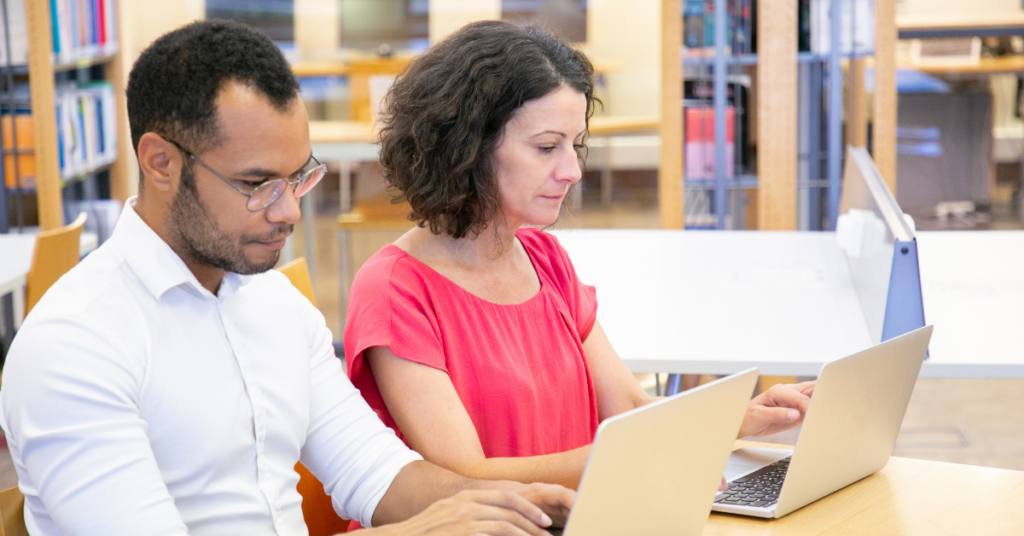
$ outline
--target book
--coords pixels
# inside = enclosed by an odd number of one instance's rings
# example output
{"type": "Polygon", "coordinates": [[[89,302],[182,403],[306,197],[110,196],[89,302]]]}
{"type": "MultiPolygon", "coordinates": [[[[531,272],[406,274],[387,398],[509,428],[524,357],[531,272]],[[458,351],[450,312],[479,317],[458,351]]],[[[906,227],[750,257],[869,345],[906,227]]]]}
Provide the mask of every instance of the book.
{"type": "Polygon", "coordinates": [[[841,2],[830,0],[809,0],[811,51],[818,54],[828,54],[831,50],[831,39],[832,17],[838,16],[841,30],[839,38],[840,50],[841,54],[860,53],[870,53],[874,52],[875,36],[875,17],[874,0],[849,0],[841,2]]]}
{"type": "Polygon", "coordinates": [[[30,190],[36,188],[36,164],[35,155],[30,153],[34,150],[34,135],[32,115],[28,112],[18,112],[13,114],[5,112],[0,116],[0,127],[2,131],[5,187],[14,190],[19,183],[22,188],[30,190]],[[14,154],[14,143],[13,136],[16,132],[18,154],[14,154]],[[15,169],[15,158],[17,158],[17,173],[15,169]]]}
{"type": "Polygon", "coordinates": [[[6,67],[9,61],[11,65],[25,65],[28,61],[28,41],[27,24],[24,0],[8,0],[7,5],[7,14],[0,13],[0,16],[7,16],[0,26],[0,66],[6,67]],[[7,38],[10,38],[11,54],[8,55],[7,47],[7,38]]]}
{"type": "MultiPolygon", "coordinates": [[[[51,15],[51,27],[53,46],[53,64],[66,65],[93,58],[113,55],[117,50],[115,0],[41,0],[49,3],[51,15]]],[[[25,16],[25,0],[6,0],[8,18],[0,26],[0,66],[7,66],[6,39],[2,32],[9,31],[12,51],[10,65],[26,65],[28,60],[28,49],[27,20],[25,16]]]]}
{"type": "MultiPolygon", "coordinates": [[[[692,57],[708,57],[714,55],[715,39],[715,23],[714,0],[684,0],[682,7],[684,35],[683,42],[686,55],[692,57]]],[[[756,0],[728,0],[726,4],[725,41],[727,54],[749,54],[755,52],[756,0]]]]}
{"type": "MultiPolygon", "coordinates": [[[[685,161],[685,176],[687,180],[704,180],[716,178],[715,145],[715,110],[711,107],[703,106],[687,107],[684,111],[684,121],[685,143],[684,147],[685,161]]],[[[734,176],[735,166],[735,110],[731,106],[726,109],[726,149],[726,164],[724,175],[728,177],[734,176]]]]}
{"type": "Polygon", "coordinates": [[[112,85],[106,82],[67,83],[57,86],[55,98],[57,105],[59,160],[62,179],[69,180],[92,172],[113,163],[117,156],[116,147],[116,103],[112,85]]]}

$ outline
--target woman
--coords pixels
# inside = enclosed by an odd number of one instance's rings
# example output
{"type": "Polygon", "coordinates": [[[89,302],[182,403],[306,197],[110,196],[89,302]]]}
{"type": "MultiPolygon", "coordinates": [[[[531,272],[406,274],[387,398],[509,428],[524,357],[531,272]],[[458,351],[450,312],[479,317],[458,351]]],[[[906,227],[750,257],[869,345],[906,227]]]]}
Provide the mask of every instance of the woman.
{"type": "MultiPolygon", "coordinates": [[[[481,22],[464,27],[416,60],[389,90],[382,119],[381,158],[387,180],[410,205],[418,226],[373,256],[359,271],[352,289],[345,338],[349,376],[381,418],[428,460],[465,475],[480,478],[555,483],[574,488],[578,485],[597,426],[602,420],[652,401],[615,353],[596,318],[596,291],[579,280],[567,255],[553,236],[535,228],[554,224],[567,191],[581,179],[580,158],[594,106],[592,66],[584,55],[536,28],[522,28],[502,22],[481,22]]],[[[739,436],[773,433],[800,423],[813,384],[775,387],[752,401],[739,436]]]]}

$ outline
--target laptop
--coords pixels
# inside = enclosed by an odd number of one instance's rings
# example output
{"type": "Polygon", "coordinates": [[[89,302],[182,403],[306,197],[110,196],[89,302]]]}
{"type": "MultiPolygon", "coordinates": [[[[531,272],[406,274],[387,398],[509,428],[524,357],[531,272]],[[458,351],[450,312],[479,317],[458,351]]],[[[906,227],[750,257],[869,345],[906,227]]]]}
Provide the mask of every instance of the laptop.
{"type": "Polygon", "coordinates": [[[713,511],[767,518],[779,518],[876,472],[886,465],[891,454],[932,334],[933,326],[929,325],[823,366],[795,449],[745,448],[734,451],[724,472],[730,490],[716,495],[713,511]]]}
{"type": "Polygon", "coordinates": [[[552,530],[554,535],[577,536],[640,534],[647,536],[670,535],[698,535],[702,532],[758,375],[756,367],[605,420],[599,427],[564,531],[552,530]]]}

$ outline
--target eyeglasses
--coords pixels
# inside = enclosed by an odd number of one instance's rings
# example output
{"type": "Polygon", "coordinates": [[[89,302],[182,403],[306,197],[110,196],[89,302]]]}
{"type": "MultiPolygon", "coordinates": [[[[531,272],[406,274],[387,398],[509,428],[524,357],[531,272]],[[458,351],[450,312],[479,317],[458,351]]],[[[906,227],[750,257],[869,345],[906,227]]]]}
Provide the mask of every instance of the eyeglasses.
{"type": "Polygon", "coordinates": [[[249,198],[245,206],[249,211],[256,212],[268,207],[281,197],[287,185],[293,186],[294,198],[299,198],[309,192],[323,177],[326,173],[327,167],[314,157],[310,159],[318,165],[313,168],[297,173],[295,179],[281,178],[264,181],[248,192],[238,186],[209,167],[189,151],[173,140],[163,136],[163,139],[172,144],[186,155],[243,195],[249,198]]]}

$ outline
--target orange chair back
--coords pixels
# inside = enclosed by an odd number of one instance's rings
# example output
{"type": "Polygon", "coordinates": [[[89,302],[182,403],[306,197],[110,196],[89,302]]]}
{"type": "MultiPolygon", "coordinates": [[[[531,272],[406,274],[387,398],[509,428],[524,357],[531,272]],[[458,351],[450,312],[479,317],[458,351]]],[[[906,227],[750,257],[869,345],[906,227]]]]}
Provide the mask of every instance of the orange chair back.
{"type": "Polygon", "coordinates": [[[0,492],[0,536],[29,536],[24,519],[24,497],[17,486],[0,492]]]}
{"type": "Polygon", "coordinates": [[[278,268],[301,293],[316,307],[316,302],[306,260],[302,256],[279,268],[278,268]]]}
{"type": "Polygon", "coordinates": [[[25,314],[27,315],[50,287],[61,277],[79,263],[80,257],[80,240],[82,229],[86,220],[86,213],[82,212],[73,223],[58,229],[40,232],[37,236],[31,264],[27,279],[25,314]]]}
{"type": "MultiPolygon", "coordinates": [[[[322,483],[300,463],[294,467],[300,477],[297,489],[302,497],[302,507],[304,519],[311,536],[331,536],[335,534],[347,532],[348,522],[340,518],[334,510],[331,498],[325,492],[322,483]]],[[[316,302],[308,269],[305,259],[301,257],[277,269],[287,276],[291,283],[315,306],[316,302]]]]}

